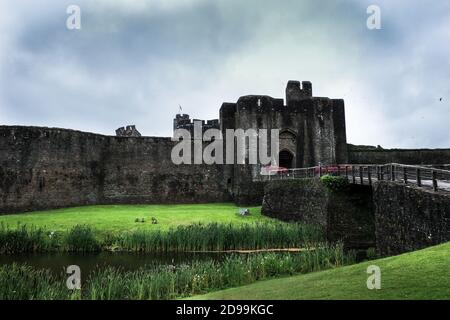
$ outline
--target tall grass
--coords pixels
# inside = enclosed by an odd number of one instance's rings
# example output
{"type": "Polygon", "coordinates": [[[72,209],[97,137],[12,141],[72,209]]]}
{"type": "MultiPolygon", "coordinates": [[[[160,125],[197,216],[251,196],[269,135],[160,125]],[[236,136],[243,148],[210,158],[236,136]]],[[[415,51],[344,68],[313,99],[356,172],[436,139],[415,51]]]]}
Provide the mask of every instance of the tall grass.
{"type": "Polygon", "coordinates": [[[80,298],[90,300],[149,300],[174,299],[252,283],[256,281],[273,277],[315,271],[344,265],[350,262],[344,255],[342,245],[319,247],[313,250],[295,254],[283,253],[264,253],[245,255],[231,255],[221,262],[211,261],[200,261],[178,266],[168,265],[161,265],[135,271],[125,271],[111,267],[93,272],[82,286],[81,294],[72,293],[71,291],[62,289],[66,279],[62,276],[58,279],[45,271],[37,271],[25,266],[14,265],[10,267],[4,266],[0,267],[0,299],[69,299],[80,298]]]}
{"type": "Polygon", "coordinates": [[[0,254],[9,254],[33,252],[42,252],[51,251],[57,248],[59,244],[59,240],[56,235],[44,231],[44,230],[33,227],[29,228],[23,225],[18,225],[16,229],[9,228],[2,223],[0,226],[0,254]]]}
{"type": "Polygon", "coordinates": [[[319,228],[298,224],[274,223],[260,223],[241,225],[211,223],[206,225],[198,224],[186,226],[180,226],[176,228],[165,231],[147,232],[149,231],[137,231],[123,234],[117,241],[118,247],[131,251],[148,252],[175,252],[198,251],[218,251],[241,250],[278,249],[303,247],[320,242],[324,242],[324,237],[319,228]]]}
{"type": "Polygon", "coordinates": [[[135,231],[115,235],[99,236],[94,230],[87,226],[76,226],[65,233],[55,233],[25,226],[19,226],[15,229],[11,229],[2,225],[0,229],[0,254],[10,254],[30,252],[38,252],[59,251],[92,252],[114,248],[119,251],[148,252],[172,252],[205,251],[249,250],[294,248],[312,246],[325,240],[322,232],[319,228],[307,225],[280,223],[274,222],[272,223],[258,223],[242,225],[212,223],[204,225],[200,224],[181,226],[165,231],[135,231]]]}
{"type": "Polygon", "coordinates": [[[82,225],[78,225],[74,227],[66,234],[63,242],[65,246],[65,251],[76,252],[92,252],[99,251],[101,247],[99,242],[95,236],[94,233],[90,227],[82,225]]]}
{"type": "Polygon", "coordinates": [[[60,278],[55,276],[48,270],[37,270],[25,265],[11,264],[13,265],[5,265],[0,267],[0,300],[54,300],[69,299],[71,294],[67,289],[64,282],[60,278]]]}

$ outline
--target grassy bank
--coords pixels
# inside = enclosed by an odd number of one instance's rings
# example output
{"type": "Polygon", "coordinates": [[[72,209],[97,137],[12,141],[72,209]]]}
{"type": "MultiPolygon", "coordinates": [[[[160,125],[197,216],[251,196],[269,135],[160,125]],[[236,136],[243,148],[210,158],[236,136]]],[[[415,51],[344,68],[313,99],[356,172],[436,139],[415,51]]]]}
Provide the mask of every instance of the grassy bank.
{"type": "Polygon", "coordinates": [[[57,232],[67,231],[77,225],[87,225],[102,233],[118,233],[126,231],[149,230],[167,230],[182,225],[190,225],[198,223],[207,224],[207,223],[240,224],[252,223],[258,221],[271,221],[271,219],[261,215],[260,207],[250,207],[251,216],[242,216],[238,215],[238,207],[230,203],[218,203],[216,204],[174,205],[111,205],[78,207],[28,213],[0,216],[0,222],[14,229],[18,224],[31,226],[57,232]],[[152,224],[152,217],[157,218],[158,224],[152,224]]]}
{"type": "Polygon", "coordinates": [[[258,282],[251,285],[215,292],[205,295],[194,297],[194,299],[234,299],[238,300],[253,299],[278,299],[282,300],[311,299],[444,299],[450,299],[450,243],[402,255],[334,269],[310,274],[258,282]],[[366,272],[369,265],[379,266],[381,270],[381,290],[368,290],[366,283],[368,276],[366,272]]]}
{"type": "Polygon", "coordinates": [[[251,224],[197,224],[185,226],[182,225],[165,231],[159,230],[138,230],[120,233],[99,234],[88,226],[76,226],[66,232],[55,232],[33,227],[29,228],[25,226],[12,229],[4,225],[0,226],[0,254],[9,254],[58,251],[67,252],[94,252],[102,250],[142,252],[175,252],[208,251],[249,250],[313,247],[325,240],[321,231],[316,227],[298,224],[290,224],[279,222],[259,222],[251,224]]]}
{"type": "Polygon", "coordinates": [[[324,246],[311,251],[294,254],[273,253],[255,254],[244,256],[232,255],[222,262],[209,261],[197,262],[189,265],[173,266],[155,266],[150,269],[125,272],[118,269],[110,268],[96,272],[87,279],[82,281],[82,291],[71,292],[65,287],[66,275],[56,276],[45,270],[36,270],[27,266],[12,265],[0,267],[0,300],[17,299],[86,299],[91,300],[130,299],[134,300],[161,299],[173,299],[251,283],[260,280],[278,276],[303,273],[341,266],[349,261],[344,256],[341,246],[324,246]]]}

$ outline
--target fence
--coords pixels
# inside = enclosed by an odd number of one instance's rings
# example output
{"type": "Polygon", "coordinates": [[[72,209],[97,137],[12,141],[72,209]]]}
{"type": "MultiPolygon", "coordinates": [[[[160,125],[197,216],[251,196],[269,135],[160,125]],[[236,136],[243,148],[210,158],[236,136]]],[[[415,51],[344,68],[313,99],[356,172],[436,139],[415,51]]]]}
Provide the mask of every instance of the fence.
{"type": "Polygon", "coordinates": [[[258,179],[264,181],[292,179],[319,178],[325,174],[329,174],[337,176],[344,176],[353,184],[371,185],[375,181],[397,181],[406,184],[411,184],[421,188],[431,189],[435,191],[450,191],[450,170],[446,170],[429,167],[391,163],[383,165],[342,165],[323,167],[319,166],[315,167],[268,171],[266,175],[260,175],[258,179]]]}

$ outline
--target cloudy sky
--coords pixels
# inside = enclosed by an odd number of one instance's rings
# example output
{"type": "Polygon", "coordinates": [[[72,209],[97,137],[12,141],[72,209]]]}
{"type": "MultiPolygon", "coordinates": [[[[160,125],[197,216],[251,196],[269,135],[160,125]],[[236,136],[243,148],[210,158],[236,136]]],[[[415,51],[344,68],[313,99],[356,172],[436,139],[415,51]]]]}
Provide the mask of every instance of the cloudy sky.
{"type": "Polygon", "coordinates": [[[72,0],[0,0],[0,124],[60,127],[113,135],[116,127],[134,123],[144,135],[170,136],[173,117],[181,104],[185,113],[197,118],[217,118],[220,105],[225,101],[235,102],[239,96],[250,94],[265,94],[282,98],[288,79],[312,80],[314,95],[345,99],[348,142],[358,144],[379,144],[385,147],[450,147],[450,2],[446,0],[425,1],[301,0],[72,0]],[[382,30],[369,30],[366,26],[367,8],[371,3],[381,7],[382,30]],[[66,29],[67,7],[72,4],[80,5],[82,30],[66,29]]]}

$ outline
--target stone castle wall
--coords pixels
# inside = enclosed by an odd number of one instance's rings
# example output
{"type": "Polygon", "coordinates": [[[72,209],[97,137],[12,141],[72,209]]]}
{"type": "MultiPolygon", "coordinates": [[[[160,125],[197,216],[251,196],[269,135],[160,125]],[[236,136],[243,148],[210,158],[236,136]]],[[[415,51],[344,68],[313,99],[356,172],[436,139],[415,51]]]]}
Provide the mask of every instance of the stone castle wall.
{"type": "Polygon", "coordinates": [[[388,256],[416,250],[450,241],[450,196],[444,193],[429,191],[393,182],[380,181],[375,183],[373,190],[373,195],[375,207],[375,219],[377,246],[379,253],[384,256],[388,256]]]}
{"type": "Polygon", "coordinates": [[[371,149],[367,150],[367,149],[349,146],[348,154],[349,164],[377,164],[396,163],[416,165],[422,164],[423,165],[437,165],[450,164],[450,149],[371,149]]]}
{"type": "Polygon", "coordinates": [[[300,180],[290,180],[272,181],[267,184],[265,190],[262,213],[268,216],[285,221],[292,221],[319,226],[325,231],[329,241],[343,241],[346,247],[355,248],[367,248],[375,245],[374,215],[372,199],[372,191],[369,186],[349,185],[339,192],[328,189],[319,179],[302,179],[300,180]]]}
{"type": "Polygon", "coordinates": [[[172,148],[175,143],[169,138],[140,137],[136,138],[114,137],[62,129],[10,126],[0,126],[0,213],[7,213],[81,205],[98,204],[133,203],[182,203],[229,201],[223,167],[202,165],[174,165],[170,158],[172,148]]]}
{"type": "Polygon", "coordinates": [[[328,239],[332,241],[341,240],[349,247],[368,247],[376,244],[378,252],[381,256],[390,256],[420,249],[450,241],[450,196],[446,193],[429,191],[400,183],[387,181],[375,182],[373,186],[349,185],[347,189],[338,192],[329,190],[317,179],[273,181],[266,186],[262,210],[265,215],[285,221],[294,221],[322,226],[326,231],[328,239]]]}

